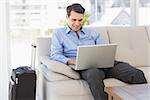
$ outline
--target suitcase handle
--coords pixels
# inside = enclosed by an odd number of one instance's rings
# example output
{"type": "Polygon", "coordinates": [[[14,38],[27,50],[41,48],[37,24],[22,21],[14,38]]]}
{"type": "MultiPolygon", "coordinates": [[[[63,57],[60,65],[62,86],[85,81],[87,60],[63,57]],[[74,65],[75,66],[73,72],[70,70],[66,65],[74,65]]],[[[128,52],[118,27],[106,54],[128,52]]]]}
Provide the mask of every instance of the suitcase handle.
{"type": "Polygon", "coordinates": [[[36,57],[36,47],[37,47],[35,43],[32,43],[31,45],[32,49],[31,62],[31,68],[34,69],[35,69],[35,65],[36,57]]]}

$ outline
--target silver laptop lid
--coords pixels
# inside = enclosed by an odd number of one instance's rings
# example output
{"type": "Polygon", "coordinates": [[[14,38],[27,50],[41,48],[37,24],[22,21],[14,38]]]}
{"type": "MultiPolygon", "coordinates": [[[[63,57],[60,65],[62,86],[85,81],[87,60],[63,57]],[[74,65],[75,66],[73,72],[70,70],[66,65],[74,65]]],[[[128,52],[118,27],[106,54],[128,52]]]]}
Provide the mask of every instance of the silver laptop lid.
{"type": "Polygon", "coordinates": [[[104,68],[113,67],[114,62],[115,58],[117,44],[115,43],[111,44],[105,44],[93,45],[79,46],[77,50],[77,54],[76,63],[75,70],[82,70],[95,67],[96,68],[104,68]]]}

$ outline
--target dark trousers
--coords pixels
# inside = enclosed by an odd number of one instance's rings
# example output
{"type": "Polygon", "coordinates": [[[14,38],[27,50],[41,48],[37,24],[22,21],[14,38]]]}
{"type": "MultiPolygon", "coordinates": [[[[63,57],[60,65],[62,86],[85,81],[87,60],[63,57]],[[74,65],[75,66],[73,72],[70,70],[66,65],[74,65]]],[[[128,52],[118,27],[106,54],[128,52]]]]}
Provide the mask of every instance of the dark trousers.
{"type": "Polygon", "coordinates": [[[85,80],[89,85],[91,92],[94,98],[94,100],[107,100],[108,96],[107,95],[104,91],[104,85],[103,80],[107,78],[115,78],[127,83],[132,84],[140,84],[147,83],[147,82],[144,75],[142,71],[133,67],[127,63],[121,62],[119,62],[115,61],[114,67],[110,68],[105,68],[101,69],[95,68],[84,70],[79,71],[81,78],[85,80]]]}

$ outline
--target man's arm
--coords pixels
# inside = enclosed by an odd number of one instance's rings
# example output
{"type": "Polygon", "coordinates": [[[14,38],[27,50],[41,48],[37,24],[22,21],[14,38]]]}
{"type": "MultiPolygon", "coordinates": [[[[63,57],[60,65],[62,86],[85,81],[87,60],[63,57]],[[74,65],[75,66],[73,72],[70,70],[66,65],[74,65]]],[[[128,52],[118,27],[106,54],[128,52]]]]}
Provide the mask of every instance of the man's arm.
{"type": "Polygon", "coordinates": [[[70,58],[65,57],[63,54],[63,48],[62,41],[62,37],[58,35],[58,32],[57,31],[53,33],[51,45],[51,53],[50,57],[53,61],[54,60],[61,62],[65,64],[67,64],[67,63],[69,59],[70,58]]]}

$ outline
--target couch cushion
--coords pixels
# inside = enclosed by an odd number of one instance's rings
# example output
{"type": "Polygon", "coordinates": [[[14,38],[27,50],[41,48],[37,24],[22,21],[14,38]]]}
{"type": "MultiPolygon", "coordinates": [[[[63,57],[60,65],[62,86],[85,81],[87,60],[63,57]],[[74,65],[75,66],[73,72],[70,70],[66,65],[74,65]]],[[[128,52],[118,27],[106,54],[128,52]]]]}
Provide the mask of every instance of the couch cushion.
{"type": "Polygon", "coordinates": [[[43,56],[42,58],[41,56],[40,62],[45,65],[47,66],[48,70],[50,70],[56,73],[58,73],[66,76],[73,79],[80,79],[80,77],[79,73],[75,72],[72,68],[64,64],[57,61],[51,60],[50,59],[48,56],[43,56]]]}
{"type": "Polygon", "coordinates": [[[148,39],[147,33],[145,29],[146,28],[141,26],[138,26],[134,27],[110,27],[108,28],[110,40],[110,42],[116,42],[118,45],[116,56],[116,59],[119,60],[127,62],[134,66],[150,66],[150,58],[149,60],[150,52],[150,43],[148,39]]]}
{"type": "Polygon", "coordinates": [[[106,78],[108,79],[104,79],[104,81],[105,87],[118,86],[122,86],[127,85],[127,84],[117,79],[113,78],[106,78]]]}
{"type": "Polygon", "coordinates": [[[46,66],[42,64],[40,66],[39,64],[40,70],[40,72],[43,74],[47,81],[52,81],[50,82],[55,81],[69,80],[71,78],[67,77],[65,77],[67,76],[56,72],[54,72],[48,69],[47,66],[46,66]]]}
{"type": "Polygon", "coordinates": [[[46,98],[50,99],[57,100],[57,97],[63,97],[61,98],[69,96],[75,97],[77,96],[81,98],[78,100],[84,100],[86,98],[87,98],[86,100],[93,100],[93,98],[91,94],[91,92],[88,86],[87,82],[86,82],[83,80],[68,80],[64,81],[60,81],[50,82],[46,82],[46,93],[51,95],[47,95],[48,97],[46,98]]]}

